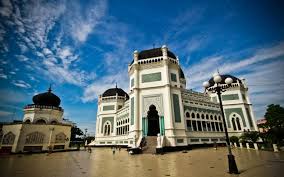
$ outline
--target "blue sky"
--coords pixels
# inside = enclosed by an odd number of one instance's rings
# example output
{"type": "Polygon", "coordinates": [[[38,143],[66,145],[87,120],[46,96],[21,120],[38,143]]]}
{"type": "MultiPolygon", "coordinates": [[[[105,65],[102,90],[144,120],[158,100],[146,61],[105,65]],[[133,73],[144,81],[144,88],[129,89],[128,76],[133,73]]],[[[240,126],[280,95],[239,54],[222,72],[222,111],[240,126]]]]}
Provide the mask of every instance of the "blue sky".
{"type": "Polygon", "coordinates": [[[14,119],[22,119],[22,109],[24,105],[32,103],[32,96],[38,93],[46,91],[51,83],[54,91],[62,100],[61,106],[65,109],[65,117],[75,122],[82,128],[88,128],[90,133],[94,133],[95,127],[97,104],[97,96],[110,87],[114,87],[117,81],[118,86],[128,91],[128,84],[127,65],[131,62],[133,51],[147,49],[165,44],[178,56],[187,78],[187,87],[202,92],[202,82],[209,79],[218,67],[221,73],[246,78],[252,103],[257,118],[262,118],[267,105],[273,103],[283,105],[284,101],[284,59],[284,25],[283,21],[284,13],[284,6],[283,1],[180,1],[75,1],[59,0],[49,1],[33,0],[27,1],[1,0],[0,15],[0,121],[10,121],[14,119]]]}

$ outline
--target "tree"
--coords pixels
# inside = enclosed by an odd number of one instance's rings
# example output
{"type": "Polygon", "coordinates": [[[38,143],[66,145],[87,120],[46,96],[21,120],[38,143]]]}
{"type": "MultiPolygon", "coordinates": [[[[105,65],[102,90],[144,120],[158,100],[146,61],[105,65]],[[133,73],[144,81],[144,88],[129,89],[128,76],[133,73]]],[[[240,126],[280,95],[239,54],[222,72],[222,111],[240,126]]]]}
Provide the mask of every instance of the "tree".
{"type": "Polygon", "coordinates": [[[83,135],[83,131],[79,128],[77,126],[73,126],[71,129],[71,141],[75,141],[76,139],[76,135],[81,136],[83,135]]]}
{"type": "Polygon", "coordinates": [[[266,120],[267,121],[265,125],[269,128],[272,129],[277,128],[284,128],[284,108],[279,105],[278,105],[270,104],[272,105],[268,105],[268,107],[266,111],[265,116],[264,116],[266,120]]]}
{"type": "Polygon", "coordinates": [[[234,136],[230,137],[230,142],[234,143],[238,143],[239,142],[239,138],[237,136],[234,136]]]}
{"type": "Polygon", "coordinates": [[[260,137],[259,132],[255,131],[251,131],[247,132],[244,132],[242,136],[239,138],[243,141],[241,142],[251,142],[255,143],[259,138],[260,137]]]}
{"type": "Polygon", "coordinates": [[[282,144],[283,144],[284,134],[284,108],[279,105],[277,105],[271,104],[270,106],[269,104],[266,112],[264,116],[267,122],[265,123],[265,127],[269,129],[266,136],[268,140],[269,141],[273,143],[282,144]]]}

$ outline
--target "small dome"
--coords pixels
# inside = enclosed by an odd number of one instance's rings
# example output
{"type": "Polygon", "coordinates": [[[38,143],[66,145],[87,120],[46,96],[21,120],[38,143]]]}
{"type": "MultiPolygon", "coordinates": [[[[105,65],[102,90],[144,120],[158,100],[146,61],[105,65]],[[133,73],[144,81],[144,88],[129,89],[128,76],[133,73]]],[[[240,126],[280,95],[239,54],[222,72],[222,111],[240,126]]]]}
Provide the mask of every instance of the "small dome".
{"type": "MultiPolygon", "coordinates": [[[[220,75],[222,80],[221,80],[220,84],[226,84],[225,81],[226,78],[232,78],[233,82],[233,83],[237,83],[237,81],[241,82],[241,80],[236,77],[235,77],[231,75],[220,75]]],[[[213,77],[208,81],[210,85],[209,87],[214,86],[215,82],[214,83],[213,77]]]]}
{"type": "Polygon", "coordinates": [[[52,91],[50,87],[48,91],[44,93],[40,93],[40,94],[34,96],[33,99],[34,104],[37,105],[50,106],[59,107],[59,106],[61,102],[60,98],[51,92],[52,91]]]}
{"type": "MultiPolygon", "coordinates": [[[[163,48],[153,48],[155,49],[144,50],[140,52],[139,53],[138,58],[139,60],[143,59],[156,57],[163,56],[162,49],[163,48]]],[[[174,59],[176,59],[176,56],[172,52],[168,50],[167,52],[168,56],[174,59]]]]}
{"type": "Polygon", "coordinates": [[[183,79],[185,79],[185,76],[183,71],[180,67],[179,70],[179,77],[183,79]]]}
{"type": "Polygon", "coordinates": [[[118,95],[119,96],[126,96],[127,99],[129,99],[129,96],[128,95],[123,89],[119,88],[115,87],[117,88],[111,88],[105,91],[102,95],[102,97],[115,96],[116,96],[117,93],[118,95]]]}

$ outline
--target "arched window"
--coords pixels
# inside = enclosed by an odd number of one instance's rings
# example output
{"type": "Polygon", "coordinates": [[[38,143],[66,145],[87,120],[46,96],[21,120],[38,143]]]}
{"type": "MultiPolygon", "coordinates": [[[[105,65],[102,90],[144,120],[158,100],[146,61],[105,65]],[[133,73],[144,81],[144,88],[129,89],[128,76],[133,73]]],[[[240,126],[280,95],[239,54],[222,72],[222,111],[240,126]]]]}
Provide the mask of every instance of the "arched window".
{"type": "Polygon", "coordinates": [[[192,118],[195,118],[195,114],[193,112],[191,115],[192,118]]]}
{"type": "Polygon", "coordinates": [[[111,127],[109,123],[110,122],[106,122],[104,126],[104,134],[105,136],[109,136],[111,131],[111,127]]]}
{"type": "Polygon", "coordinates": [[[217,120],[217,116],[215,114],[214,119],[217,120]]]}
{"type": "Polygon", "coordinates": [[[210,115],[210,119],[213,120],[213,117],[214,116],[210,115]]]}
{"type": "Polygon", "coordinates": [[[16,138],[15,134],[12,133],[12,132],[8,132],[10,133],[5,134],[3,138],[2,143],[4,145],[13,145],[14,144],[15,136],[16,138]]]}
{"type": "Polygon", "coordinates": [[[221,120],[221,118],[222,117],[218,116],[218,120],[221,120]]]}
{"type": "Polygon", "coordinates": [[[186,112],[186,117],[189,118],[190,116],[189,112],[186,112]]]}
{"type": "Polygon", "coordinates": [[[236,127],[235,118],[232,118],[232,123],[234,131],[235,130],[237,130],[236,127]]]}
{"type": "Polygon", "coordinates": [[[241,127],[239,118],[237,116],[236,121],[236,122],[238,130],[241,130],[241,127]]]}
{"type": "Polygon", "coordinates": [[[33,133],[29,133],[26,137],[25,144],[42,144],[44,139],[44,134],[39,132],[31,132],[33,133]]]}
{"type": "Polygon", "coordinates": [[[25,122],[26,123],[31,123],[30,119],[26,119],[25,122]]]}
{"type": "Polygon", "coordinates": [[[200,117],[199,113],[197,113],[197,119],[201,118],[200,117]]]}
{"type": "Polygon", "coordinates": [[[209,119],[209,117],[207,113],[206,115],[206,119],[209,119]]]}
{"type": "Polygon", "coordinates": [[[62,132],[58,134],[57,134],[55,139],[55,143],[65,143],[66,137],[66,135],[62,132]]]}
{"type": "Polygon", "coordinates": [[[58,121],[55,120],[51,121],[51,124],[57,124],[57,122],[58,121]]]}
{"type": "Polygon", "coordinates": [[[201,114],[201,119],[204,119],[204,114],[201,114]]]}

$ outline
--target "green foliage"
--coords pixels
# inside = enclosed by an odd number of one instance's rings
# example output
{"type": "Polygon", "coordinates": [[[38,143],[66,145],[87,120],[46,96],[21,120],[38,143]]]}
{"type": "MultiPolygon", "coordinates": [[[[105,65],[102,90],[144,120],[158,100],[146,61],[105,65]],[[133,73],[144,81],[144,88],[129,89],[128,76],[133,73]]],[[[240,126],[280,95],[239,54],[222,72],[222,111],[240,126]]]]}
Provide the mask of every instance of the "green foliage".
{"type": "Polygon", "coordinates": [[[284,138],[284,108],[279,105],[270,104],[272,105],[269,105],[265,114],[265,116],[266,122],[263,127],[269,129],[267,132],[262,135],[264,141],[271,143],[284,144],[283,140],[284,138]]]}
{"type": "Polygon", "coordinates": [[[234,143],[238,143],[239,142],[239,138],[237,136],[234,136],[230,137],[230,142],[234,143]]]}
{"type": "Polygon", "coordinates": [[[87,136],[86,139],[88,144],[92,142],[94,139],[95,141],[95,137],[93,136],[87,136]]]}
{"type": "Polygon", "coordinates": [[[255,131],[250,131],[248,132],[244,132],[240,138],[241,140],[241,142],[251,142],[255,143],[259,138],[260,137],[259,132],[255,131]]]}
{"type": "Polygon", "coordinates": [[[267,121],[266,124],[266,126],[272,129],[277,128],[284,128],[284,108],[279,105],[270,104],[272,105],[268,105],[267,112],[266,110],[265,116],[264,116],[267,121]]]}
{"type": "Polygon", "coordinates": [[[81,136],[83,135],[83,131],[79,128],[77,126],[73,126],[71,129],[71,141],[75,141],[76,139],[76,135],[81,136]]]}

